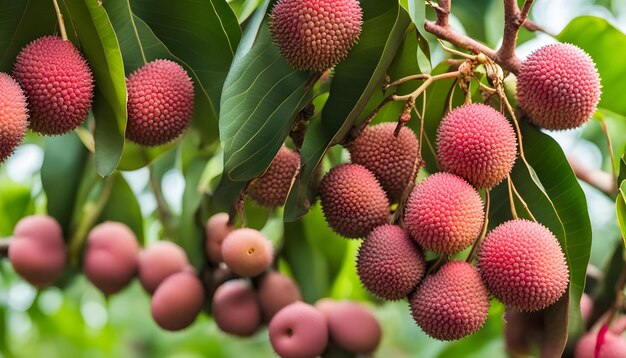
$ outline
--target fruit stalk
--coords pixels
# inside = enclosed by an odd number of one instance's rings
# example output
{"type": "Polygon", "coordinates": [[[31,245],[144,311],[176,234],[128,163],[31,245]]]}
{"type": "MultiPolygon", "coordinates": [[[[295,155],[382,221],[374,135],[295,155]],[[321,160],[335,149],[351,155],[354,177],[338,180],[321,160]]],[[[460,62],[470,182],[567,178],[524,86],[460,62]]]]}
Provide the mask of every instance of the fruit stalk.
{"type": "Polygon", "coordinates": [[[61,37],[64,41],[68,41],[68,38],[62,14],[60,8],[58,4],[58,0],[53,0],[53,2],[58,21],[61,37]]]}

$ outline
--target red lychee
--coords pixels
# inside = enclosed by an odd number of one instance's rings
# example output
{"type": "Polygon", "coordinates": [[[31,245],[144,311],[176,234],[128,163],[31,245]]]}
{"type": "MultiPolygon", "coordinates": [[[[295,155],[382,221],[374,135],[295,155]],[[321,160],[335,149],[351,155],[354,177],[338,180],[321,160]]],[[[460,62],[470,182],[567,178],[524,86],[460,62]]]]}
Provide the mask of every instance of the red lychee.
{"type": "Polygon", "coordinates": [[[183,249],[179,246],[169,241],[160,241],[150,245],[140,253],[138,261],[138,271],[139,279],[142,285],[147,292],[152,294],[163,281],[168,277],[184,270],[188,267],[189,263],[187,256],[183,249]]]}
{"type": "Polygon", "coordinates": [[[260,279],[257,291],[258,301],[266,321],[268,321],[280,310],[284,307],[292,303],[302,300],[302,296],[299,288],[293,280],[287,276],[278,272],[273,271],[267,273],[260,279]]]}
{"type": "Polygon", "coordinates": [[[155,291],[151,301],[151,313],[154,320],[161,328],[172,331],[184,329],[192,324],[200,312],[205,298],[205,293],[201,282],[194,274],[187,272],[180,272],[167,277],[155,291]]]}
{"type": "Polygon", "coordinates": [[[576,345],[574,356],[576,358],[621,358],[626,357],[626,339],[608,330],[604,336],[604,340],[600,346],[598,355],[595,354],[598,341],[598,332],[593,331],[587,333],[580,339],[576,345]]]}
{"type": "Polygon", "coordinates": [[[207,256],[211,262],[216,263],[222,262],[222,255],[221,251],[222,243],[226,236],[235,230],[235,226],[229,225],[229,213],[217,213],[209,218],[206,225],[205,238],[206,239],[205,248],[207,256]]]}
{"type": "Polygon", "coordinates": [[[212,311],[214,319],[218,327],[224,332],[243,337],[247,337],[253,335],[258,329],[261,323],[261,311],[253,288],[245,280],[233,280],[224,283],[218,287],[213,298],[212,311]]]}
{"type": "Polygon", "coordinates": [[[248,193],[253,200],[263,207],[274,208],[284,205],[286,199],[294,179],[300,167],[300,158],[298,154],[283,145],[264,174],[253,182],[249,189],[248,193]]]}
{"type": "Polygon", "coordinates": [[[260,232],[254,229],[248,228],[242,228],[234,231],[227,235],[222,244],[222,256],[224,261],[229,268],[238,275],[244,277],[253,277],[259,275],[270,267],[273,259],[273,250],[272,243],[260,232]]]}
{"type": "Polygon", "coordinates": [[[28,116],[26,99],[24,93],[18,83],[12,77],[7,74],[0,72],[0,163],[4,162],[15,150],[21,143],[26,133],[28,122],[28,116]]]}
{"type": "Polygon", "coordinates": [[[330,339],[341,348],[353,354],[370,355],[377,348],[382,336],[382,330],[378,321],[368,308],[356,303],[348,301],[339,302],[330,309],[325,315],[327,319],[330,339]]]}
{"type": "Polygon", "coordinates": [[[285,307],[276,314],[269,323],[269,338],[273,348],[282,358],[293,358],[316,357],[322,354],[328,345],[328,326],[325,317],[312,306],[302,302],[295,302],[285,307]]]}

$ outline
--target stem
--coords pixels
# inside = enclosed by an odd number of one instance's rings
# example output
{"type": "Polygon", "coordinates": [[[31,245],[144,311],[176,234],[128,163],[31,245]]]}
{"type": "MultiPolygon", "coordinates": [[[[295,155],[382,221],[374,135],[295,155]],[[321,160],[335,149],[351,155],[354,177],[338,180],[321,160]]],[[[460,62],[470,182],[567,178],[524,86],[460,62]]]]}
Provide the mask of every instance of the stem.
{"type": "Polygon", "coordinates": [[[520,126],[514,111],[503,90],[502,87],[498,87],[499,96],[504,103],[513,121],[517,136],[520,155],[520,157],[527,166],[530,166],[525,157],[523,143],[523,138],[520,126]]]}
{"type": "Polygon", "coordinates": [[[533,221],[538,222],[530,210],[529,207],[517,190],[512,180],[510,180],[510,183],[511,187],[517,198],[522,204],[525,210],[531,218],[533,221]]]}
{"type": "Polygon", "coordinates": [[[348,136],[344,142],[344,145],[347,146],[353,141],[360,136],[363,131],[371,122],[376,116],[383,107],[389,103],[392,102],[395,95],[393,92],[392,94],[384,98],[362,123],[353,127],[350,132],[348,136]]]}
{"type": "Polygon", "coordinates": [[[583,165],[576,159],[572,157],[567,157],[568,161],[576,177],[580,180],[588,184],[602,192],[606,195],[612,198],[617,190],[616,181],[612,175],[601,170],[589,169],[583,165]]]}
{"type": "Polygon", "coordinates": [[[514,219],[518,219],[519,218],[515,207],[515,203],[513,195],[512,182],[510,175],[507,175],[507,182],[509,198],[511,212],[514,219]]]}
{"type": "Polygon", "coordinates": [[[64,41],[68,41],[68,38],[62,14],[60,8],[58,4],[58,0],[52,0],[53,2],[58,21],[60,33],[62,38],[64,41]]]}
{"type": "MultiPolygon", "coordinates": [[[[521,64],[521,60],[515,55],[515,49],[519,31],[526,20],[534,0],[526,0],[521,11],[518,6],[517,0],[504,0],[504,17],[505,21],[503,39],[502,44],[496,55],[493,59],[497,62],[502,63],[509,63],[518,69],[521,64]]],[[[511,71],[515,73],[517,71],[511,71]]]]}
{"type": "Polygon", "coordinates": [[[405,101],[411,98],[416,98],[431,84],[436,81],[445,79],[454,78],[458,77],[460,73],[459,71],[452,71],[454,72],[449,72],[433,76],[428,75],[428,76],[424,83],[413,92],[407,95],[400,96],[394,95],[393,98],[394,101],[405,101]]]}
{"type": "Polygon", "coordinates": [[[157,208],[159,215],[160,220],[163,226],[164,231],[167,237],[173,240],[177,236],[175,228],[172,222],[173,216],[171,212],[168,204],[164,197],[159,179],[155,174],[152,165],[149,168],[149,182],[157,203],[157,208]]]}
{"type": "Polygon", "coordinates": [[[442,255],[438,257],[438,258],[428,270],[424,276],[427,276],[433,273],[434,272],[445,263],[448,259],[449,258],[445,255],[442,255]]]}
{"type": "Polygon", "coordinates": [[[480,235],[478,239],[474,241],[474,243],[470,252],[467,257],[466,262],[471,263],[475,256],[477,252],[480,245],[484,239],[486,235],[488,227],[489,220],[490,198],[489,190],[487,189],[485,192],[485,207],[484,222],[482,230],[480,235]]]}
{"type": "Polygon", "coordinates": [[[612,141],[610,136],[608,127],[604,118],[600,118],[600,122],[602,126],[602,130],[607,140],[607,142],[611,163],[611,168],[613,176],[614,182],[617,182],[618,178],[618,174],[617,169],[616,162],[613,149],[612,141]]]}

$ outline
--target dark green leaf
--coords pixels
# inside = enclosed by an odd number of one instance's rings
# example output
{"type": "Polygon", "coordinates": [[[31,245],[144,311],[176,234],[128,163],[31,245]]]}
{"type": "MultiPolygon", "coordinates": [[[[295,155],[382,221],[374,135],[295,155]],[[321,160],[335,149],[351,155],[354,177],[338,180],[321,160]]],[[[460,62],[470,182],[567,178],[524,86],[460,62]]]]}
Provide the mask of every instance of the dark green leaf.
{"type": "Polygon", "coordinates": [[[33,201],[31,197],[31,189],[28,185],[19,184],[4,176],[0,178],[0,237],[11,236],[14,227],[20,219],[33,213],[34,209],[33,201]]]}
{"type": "Polygon", "coordinates": [[[137,198],[124,178],[121,174],[116,173],[112,179],[114,181],[109,198],[98,219],[98,222],[107,221],[114,221],[123,223],[129,226],[135,234],[141,245],[144,241],[143,216],[137,198]]]}
{"type": "Polygon", "coordinates": [[[263,0],[233,0],[228,3],[235,13],[240,24],[247,20],[250,15],[260,6],[263,0]]]}
{"type": "Polygon", "coordinates": [[[618,223],[621,233],[623,241],[626,247],[626,181],[623,181],[620,186],[619,190],[619,194],[617,195],[616,202],[616,207],[618,223]]]}

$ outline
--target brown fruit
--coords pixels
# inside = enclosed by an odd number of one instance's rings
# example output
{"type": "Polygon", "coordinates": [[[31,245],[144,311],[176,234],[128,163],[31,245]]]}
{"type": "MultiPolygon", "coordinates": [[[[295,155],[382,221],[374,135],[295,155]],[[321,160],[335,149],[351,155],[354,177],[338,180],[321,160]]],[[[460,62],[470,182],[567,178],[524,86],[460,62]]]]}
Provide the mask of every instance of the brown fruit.
{"type": "Polygon", "coordinates": [[[212,263],[219,263],[223,261],[221,250],[223,241],[227,235],[231,233],[236,228],[233,226],[228,224],[229,218],[228,214],[223,212],[215,214],[209,218],[207,222],[205,235],[206,237],[205,248],[207,256],[212,263]]]}
{"type": "Polygon", "coordinates": [[[184,329],[192,324],[202,309],[205,297],[205,293],[201,281],[194,275],[187,272],[179,272],[170,276],[157,288],[152,297],[151,306],[151,313],[154,320],[161,328],[172,331],[184,329]]]}
{"type": "Polygon", "coordinates": [[[292,303],[303,300],[300,290],[295,282],[287,276],[275,271],[272,271],[265,274],[260,280],[257,292],[259,303],[265,320],[269,321],[276,313],[284,307],[292,303]]]}
{"type": "Polygon", "coordinates": [[[227,333],[239,336],[246,337],[253,335],[258,329],[261,323],[261,311],[253,288],[245,280],[233,280],[220,285],[216,291],[213,298],[212,311],[214,319],[218,327],[223,331],[227,333]]]}
{"type": "Polygon", "coordinates": [[[273,250],[272,243],[260,232],[256,230],[248,228],[242,228],[234,231],[227,235],[222,244],[222,252],[223,260],[230,269],[238,275],[244,277],[253,277],[259,275],[270,267],[273,257],[273,250]]]}
{"type": "Polygon", "coordinates": [[[152,294],[163,281],[171,275],[185,270],[189,263],[186,255],[183,249],[177,245],[169,241],[159,241],[151,245],[139,254],[138,269],[139,280],[144,288],[148,293],[152,294]]]}

